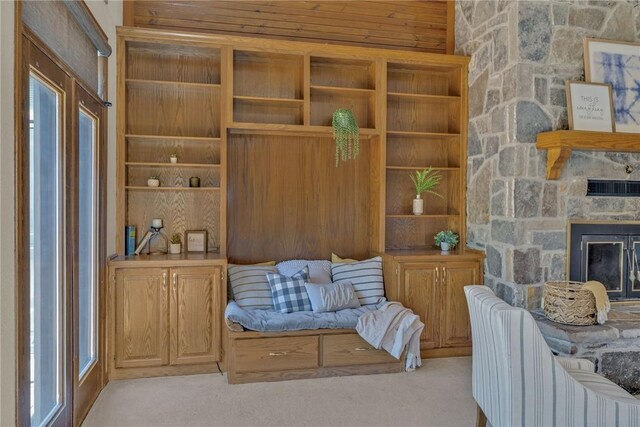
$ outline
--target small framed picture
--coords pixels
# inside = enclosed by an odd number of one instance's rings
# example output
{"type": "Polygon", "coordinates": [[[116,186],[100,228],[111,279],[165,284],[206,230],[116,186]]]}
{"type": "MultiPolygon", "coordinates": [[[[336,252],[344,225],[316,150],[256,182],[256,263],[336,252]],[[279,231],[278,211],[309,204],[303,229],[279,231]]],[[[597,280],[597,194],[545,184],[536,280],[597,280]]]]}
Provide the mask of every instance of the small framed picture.
{"type": "Polygon", "coordinates": [[[640,95],[637,82],[640,81],[640,43],[584,38],[584,55],[585,81],[595,83],[606,83],[611,85],[613,89],[614,118],[616,132],[635,133],[640,133],[640,95]]]}
{"type": "Polygon", "coordinates": [[[567,81],[566,85],[569,128],[575,130],[610,132],[615,132],[615,125],[611,85],[600,83],[591,83],[576,81],[567,81]]]}
{"type": "Polygon", "coordinates": [[[185,251],[188,252],[207,253],[207,230],[187,230],[185,233],[185,251]]]}

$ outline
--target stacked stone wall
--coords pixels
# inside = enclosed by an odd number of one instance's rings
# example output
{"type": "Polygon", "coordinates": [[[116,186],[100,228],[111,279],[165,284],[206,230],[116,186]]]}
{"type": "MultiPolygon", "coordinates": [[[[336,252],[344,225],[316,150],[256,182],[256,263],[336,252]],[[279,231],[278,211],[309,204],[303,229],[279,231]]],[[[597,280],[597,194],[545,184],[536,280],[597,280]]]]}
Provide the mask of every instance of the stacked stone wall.
{"type": "Polygon", "coordinates": [[[540,305],[541,287],[546,280],[565,280],[566,260],[566,230],[568,220],[640,220],[640,200],[603,197],[586,197],[587,178],[640,179],[640,155],[611,152],[604,153],[574,152],[565,165],[561,178],[555,181],[545,180],[546,152],[535,148],[536,134],[551,130],[568,129],[565,89],[565,80],[583,80],[583,38],[590,37],[629,41],[637,40],[640,27],[640,6],[638,1],[574,1],[456,0],[456,52],[471,57],[469,80],[469,111],[467,233],[469,246],[486,251],[485,281],[502,298],[515,305],[533,308],[540,305]],[[630,164],[634,170],[630,175],[624,170],[630,164]]]}

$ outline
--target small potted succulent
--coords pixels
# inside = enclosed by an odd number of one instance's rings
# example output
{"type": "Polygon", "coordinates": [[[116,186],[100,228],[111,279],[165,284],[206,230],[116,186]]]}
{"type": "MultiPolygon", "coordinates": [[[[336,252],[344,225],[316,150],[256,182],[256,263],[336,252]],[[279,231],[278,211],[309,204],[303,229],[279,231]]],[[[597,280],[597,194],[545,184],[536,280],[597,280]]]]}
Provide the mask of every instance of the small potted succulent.
{"type": "Polygon", "coordinates": [[[172,254],[180,254],[181,252],[181,235],[178,233],[174,233],[171,238],[169,248],[169,253],[172,254]]]}
{"type": "Polygon", "coordinates": [[[440,194],[434,191],[434,188],[438,186],[442,178],[441,174],[430,167],[421,171],[416,170],[414,173],[410,174],[410,177],[415,186],[416,192],[416,197],[413,201],[413,207],[412,211],[414,215],[421,215],[424,211],[424,201],[421,197],[422,193],[430,193],[442,198],[440,194]]]}
{"type": "Polygon", "coordinates": [[[147,185],[150,187],[159,187],[160,185],[160,181],[158,176],[150,176],[147,181],[147,185]]]}
{"type": "Polygon", "coordinates": [[[175,152],[170,155],[170,161],[172,164],[176,164],[178,161],[178,157],[176,153],[175,152]]]}
{"type": "Polygon", "coordinates": [[[459,238],[458,234],[449,229],[445,231],[441,231],[436,234],[434,239],[436,245],[440,247],[443,252],[447,252],[452,249],[458,244],[459,238]]]}

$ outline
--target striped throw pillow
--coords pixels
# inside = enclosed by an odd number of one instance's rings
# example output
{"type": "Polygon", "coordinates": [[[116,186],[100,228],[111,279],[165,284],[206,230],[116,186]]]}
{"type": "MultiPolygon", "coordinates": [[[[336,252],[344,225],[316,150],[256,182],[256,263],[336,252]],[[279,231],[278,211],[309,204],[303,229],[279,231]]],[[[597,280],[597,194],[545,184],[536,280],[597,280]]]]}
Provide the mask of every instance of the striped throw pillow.
{"type": "Polygon", "coordinates": [[[376,304],[383,301],[384,297],[384,286],[382,268],[382,260],[381,256],[366,260],[352,263],[332,263],[331,269],[334,282],[351,282],[361,305],[376,304]]]}
{"type": "Polygon", "coordinates": [[[275,266],[235,265],[230,264],[228,267],[228,275],[233,296],[238,305],[245,309],[253,309],[274,310],[273,302],[271,290],[266,275],[268,273],[278,273],[275,266]]]}

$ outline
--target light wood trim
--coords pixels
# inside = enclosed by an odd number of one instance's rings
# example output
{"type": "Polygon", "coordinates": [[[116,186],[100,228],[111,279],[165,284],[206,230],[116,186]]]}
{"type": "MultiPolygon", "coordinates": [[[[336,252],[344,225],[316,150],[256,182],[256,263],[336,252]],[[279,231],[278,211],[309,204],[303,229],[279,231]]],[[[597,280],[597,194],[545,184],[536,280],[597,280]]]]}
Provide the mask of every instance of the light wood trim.
{"type": "Polygon", "coordinates": [[[128,138],[146,139],[155,140],[180,140],[189,141],[214,142],[218,142],[222,139],[218,137],[206,137],[184,136],[179,136],[157,135],[150,135],[130,134],[126,134],[125,137],[128,138]]]}
{"type": "Polygon", "coordinates": [[[307,126],[311,126],[311,84],[310,86],[311,78],[311,56],[307,54],[308,55],[304,55],[303,64],[303,88],[302,90],[304,103],[303,108],[303,125],[307,126]]]}
{"type": "MultiPolygon", "coordinates": [[[[227,208],[228,204],[228,168],[227,164],[228,152],[229,123],[233,122],[233,87],[234,83],[233,78],[233,49],[229,46],[225,46],[221,48],[221,75],[222,95],[220,108],[221,110],[221,140],[220,144],[221,160],[222,167],[220,173],[220,214],[219,233],[220,253],[226,256],[227,252],[228,218],[227,208]]],[[[223,294],[223,301],[226,299],[223,294]]]]}
{"type": "MultiPolygon", "coordinates": [[[[333,130],[331,126],[309,126],[297,125],[275,124],[259,124],[234,122],[229,125],[228,130],[233,134],[248,134],[292,136],[296,135],[311,136],[316,136],[332,138],[333,130]]],[[[375,129],[365,128],[360,128],[360,139],[365,140],[379,135],[379,131],[375,129]]]]}
{"type": "Polygon", "coordinates": [[[387,130],[387,135],[396,136],[410,137],[423,138],[431,137],[450,138],[460,138],[461,136],[460,134],[452,133],[425,132],[404,131],[387,130]]]}
{"type": "Polygon", "coordinates": [[[357,375],[365,375],[404,372],[404,367],[402,362],[371,365],[346,366],[342,367],[321,367],[313,369],[301,369],[272,372],[257,372],[235,373],[230,369],[227,374],[229,384],[241,384],[257,382],[267,382],[320,378],[357,375]]]}
{"type": "Polygon", "coordinates": [[[124,187],[126,190],[141,191],[158,191],[162,192],[167,191],[195,191],[200,192],[204,191],[209,192],[215,192],[220,191],[220,187],[160,187],[138,186],[126,186],[124,187]]]}
{"type": "Polygon", "coordinates": [[[185,82],[165,80],[156,80],[138,79],[126,78],[125,80],[127,85],[135,87],[136,86],[165,86],[179,88],[198,88],[216,90],[220,89],[220,84],[206,83],[185,82]]]}
{"type": "MultiPolygon", "coordinates": [[[[126,181],[126,170],[125,166],[127,146],[126,129],[126,89],[127,49],[125,39],[118,37],[116,44],[117,64],[116,97],[116,122],[117,120],[116,130],[116,231],[115,245],[117,253],[124,253],[124,227],[126,223],[126,191],[123,186],[126,181]]],[[[123,2],[123,7],[127,9],[127,2],[132,8],[132,0],[123,2]]]]}
{"type": "Polygon", "coordinates": [[[477,404],[476,426],[477,427],[486,427],[487,423],[487,419],[481,407],[477,404]]]}
{"type": "Polygon", "coordinates": [[[130,27],[134,26],[135,20],[135,0],[123,0],[123,25],[130,27]]]}
{"type": "Polygon", "coordinates": [[[638,134],[601,132],[569,130],[561,130],[559,131],[545,132],[537,135],[536,147],[539,149],[545,149],[548,151],[547,158],[547,179],[557,179],[560,177],[564,164],[570,158],[572,150],[593,151],[640,152],[640,146],[638,143],[638,134]]]}
{"type": "Polygon", "coordinates": [[[446,54],[451,55],[455,54],[455,8],[456,0],[447,0],[447,22],[446,29],[447,27],[446,44],[446,54]]]}
{"type": "Polygon", "coordinates": [[[204,253],[188,253],[184,252],[180,254],[154,255],[122,256],[112,257],[109,261],[109,266],[113,268],[131,268],[154,267],[162,267],[166,268],[173,267],[180,267],[215,266],[215,265],[222,266],[226,266],[226,257],[222,254],[210,252],[204,253]]]}
{"type": "Polygon", "coordinates": [[[314,43],[235,36],[160,30],[141,28],[118,27],[118,35],[134,39],[149,39],[167,42],[187,42],[213,46],[231,45],[239,49],[261,52],[267,50],[275,53],[292,54],[303,54],[307,53],[313,56],[318,56],[351,59],[358,59],[385,58],[390,61],[405,61],[411,63],[435,63],[466,66],[471,61],[469,57],[453,55],[448,55],[420,52],[415,52],[375,48],[329,45],[314,43]]]}
{"type": "Polygon", "coordinates": [[[220,371],[215,363],[212,364],[208,364],[168,366],[146,367],[140,367],[133,369],[118,369],[110,371],[110,379],[115,380],[170,376],[190,375],[216,373],[220,371]]]}
{"type": "Polygon", "coordinates": [[[421,350],[421,357],[426,359],[433,358],[456,357],[472,356],[472,347],[446,347],[444,348],[425,349],[421,350]]]}
{"type": "Polygon", "coordinates": [[[388,92],[387,95],[392,98],[397,98],[411,100],[430,102],[437,103],[441,103],[460,102],[462,97],[458,96],[431,95],[426,94],[406,93],[400,92],[388,92]]]}
{"type": "Polygon", "coordinates": [[[222,166],[219,164],[195,163],[171,163],[149,162],[125,162],[125,166],[136,167],[143,167],[182,168],[210,168],[212,169],[219,168],[222,166]]]}

